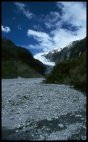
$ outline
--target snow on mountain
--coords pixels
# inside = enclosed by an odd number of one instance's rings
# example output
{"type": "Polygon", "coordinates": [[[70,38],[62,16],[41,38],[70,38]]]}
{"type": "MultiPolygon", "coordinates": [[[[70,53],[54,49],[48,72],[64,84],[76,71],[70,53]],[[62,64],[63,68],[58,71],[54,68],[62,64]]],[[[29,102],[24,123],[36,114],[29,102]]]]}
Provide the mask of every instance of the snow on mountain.
{"type": "Polygon", "coordinates": [[[73,42],[71,42],[66,46],[69,48],[72,46],[73,42]]]}
{"type": "MultiPolygon", "coordinates": [[[[61,61],[65,59],[68,59],[73,53],[72,52],[72,48],[74,48],[74,46],[80,42],[82,40],[76,40],[78,41],[73,41],[69,43],[69,44],[62,48],[58,47],[57,49],[57,47],[52,50],[48,51],[46,51],[39,53],[35,55],[34,54],[34,58],[39,60],[44,64],[48,66],[55,66],[55,65],[58,60],[61,61]]],[[[79,52],[77,51],[76,50],[75,48],[75,51],[76,52],[79,52]]]]}
{"type": "Polygon", "coordinates": [[[56,64],[64,60],[66,60],[72,58],[78,57],[82,54],[81,53],[85,51],[86,43],[85,45],[86,41],[85,42],[86,38],[80,40],[78,40],[71,42],[66,46],[63,48],[62,47],[60,51],[56,50],[52,50],[54,51],[52,54],[51,50],[46,56],[45,54],[45,57],[53,62],[57,63],[56,64]]]}
{"type": "MultiPolygon", "coordinates": [[[[44,64],[50,66],[55,66],[55,62],[53,62],[49,59],[47,57],[48,54],[54,55],[52,54],[57,53],[63,49],[61,48],[54,48],[54,49],[50,51],[46,51],[39,53],[35,55],[34,54],[34,58],[39,60],[44,64]]],[[[69,48],[72,44],[72,41],[67,47],[69,48]]]]}
{"type": "Polygon", "coordinates": [[[43,52],[39,53],[35,55],[34,54],[34,58],[39,60],[44,64],[50,66],[55,66],[55,62],[52,62],[48,59],[46,59],[45,55],[49,53],[46,52],[43,52]]]}

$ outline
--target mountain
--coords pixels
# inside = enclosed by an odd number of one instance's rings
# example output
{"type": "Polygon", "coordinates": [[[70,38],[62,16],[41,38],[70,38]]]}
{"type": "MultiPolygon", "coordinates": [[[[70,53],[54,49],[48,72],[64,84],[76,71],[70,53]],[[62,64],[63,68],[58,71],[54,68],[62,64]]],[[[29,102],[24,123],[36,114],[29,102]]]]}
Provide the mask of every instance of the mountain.
{"type": "MultiPolygon", "coordinates": [[[[86,91],[86,64],[87,66],[86,61],[86,38],[78,41],[74,41],[69,47],[66,47],[59,52],[55,53],[52,53],[52,60],[55,60],[56,64],[50,74],[46,77],[46,81],[44,82],[48,83],[52,83],[67,84],[73,85],[75,87],[82,90],[82,91],[86,91]]],[[[50,52],[47,56],[51,58],[50,54],[50,52]]]]}
{"type": "Polygon", "coordinates": [[[50,61],[50,60],[46,58],[46,56],[48,52],[40,52],[42,53],[38,53],[35,55],[34,56],[35,59],[39,59],[41,62],[47,66],[54,66],[55,64],[55,63],[50,61]]]}
{"type": "Polygon", "coordinates": [[[53,67],[55,64],[55,63],[50,61],[49,59],[45,59],[47,58],[45,57],[48,52],[40,52],[42,53],[38,53],[35,55],[34,56],[35,59],[39,59],[46,67],[45,75],[49,74],[53,68],[53,67]]]}
{"type": "Polygon", "coordinates": [[[78,57],[80,57],[85,50],[86,46],[86,38],[84,38],[84,39],[76,41],[74,41],[64,48],[60,50],[62,51],[58,51],[58,49],[52,51],[45,55],[45,57],[51,61],[56,63],[60,62],[64,60],[70,59],[78,57]]]}
{"type": "Polygon", "coordinates": [[[26,49],[25,48],[16,46],[12,41],[4,38],[2,38],[2,55],[1,53],[2,59],[2,78],[14,78],[19,76],[24,77],[42,77],[40,76],[44,75],[46,68],[44,64],[38,60],[33,58],[32,54],[26,49]]]}

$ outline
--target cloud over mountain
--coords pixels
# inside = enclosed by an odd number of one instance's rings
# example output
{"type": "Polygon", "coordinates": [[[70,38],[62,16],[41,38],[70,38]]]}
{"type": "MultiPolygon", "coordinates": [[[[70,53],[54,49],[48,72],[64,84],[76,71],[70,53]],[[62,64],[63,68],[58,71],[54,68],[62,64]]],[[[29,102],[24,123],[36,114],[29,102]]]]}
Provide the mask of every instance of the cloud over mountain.
{"type": "Polygon", "coordinates": [[[2,25],[10,25],[11,31],[11,33],[9,27],[8,28],[2,27],[3,34],[14,41],[17,45],[23,46],[28,49],[32,51],[33,55],[34,54],[42,52],[48,52],[51,50],[58,48],[58,49],[63,48],[73,41],[82,39],[87,36],[86,35],[86,2],[71,2],[67,1],[69,2],[11,2],[13,3],[7,2],[3,2],[2,13],[2,25]]]}
{"type": "Polygon", "coordinates": [[[43,51],[47,51],[51,50],[55,48],[62,48],[66,46],[71,42],[76,40],[84,38],[86,35],[86,6],[81,2],[56,2],[56,6],[57,6],[59,10],[59,6],[60,7],[62,11],[62,14],[59,13],[59,11],[52,11],[43,18],[45,19],[41,19],[41,24],[43,20],[45,27],[48,29],[52,29],[48,32],[43,32],[39,30],[28,29],[27,34],[28,36],[33,38],[38,42],[35,46],[43,49],[43,51]],[[80,12],[77,12],[78,11],[80,12]]]}

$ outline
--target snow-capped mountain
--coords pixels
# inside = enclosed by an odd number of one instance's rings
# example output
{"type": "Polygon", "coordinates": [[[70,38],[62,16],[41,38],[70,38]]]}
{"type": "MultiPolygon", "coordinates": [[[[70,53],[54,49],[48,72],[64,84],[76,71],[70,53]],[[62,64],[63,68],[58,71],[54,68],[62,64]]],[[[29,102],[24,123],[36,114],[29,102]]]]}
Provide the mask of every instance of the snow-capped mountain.
{"type": "Polygon", "coordinates": [[[48,52],[42,52],[35,55],[34,54],[34,58],[39,60],[44,64],[48,66],[52,66],[52,67],[56,65],[57,63],[70,58],[79,57],[85,49],[86,45],[85,46],[86,41],[85,43],[86,38],[83,39],[75,41],[72,42],[67,45],[66,47],[62,48],[53,48],[55,49],[48,52]]]}
{"type": "Polygon", "coordinates": [[[87,47],[86,42],[87,42],[86,38],[83,39],[78,41],[74,41],[71,45],[66,47],[59,52],[51,54],[53,55],[51,56],[50,56],[50,52],[48,55],[47,53],[47,57],[52,57],[52,58],[50,59],[55,60],[56,64],[51,73],[47,76],[46,83],[50,83],[54,84],[52,83],[59,84],[67,84],[65,85],[69,84],[73,86],[77,89],[79,89],[86,92],[87,88],[86,80],[87,78],[87,64],[86,60],[87,61],[86,57],[87,55],[86,56],[87,51],[86,53],[87,47]]]}
{"type": "Polygon", "coordinates": [[[57,63],[62,61],[65,60],[72,58],[78,57],[81,56],[81,55],[84,51],[86,48],[86,44],[85,46],[86,42],[85,43],[86,39],[85,37],[84,39],[71,42],[71,43],[62,49],[61,48],[59,49],[54,49],[54,50],[49,52],[49,53],[44,56],[52,62],[55,62],[56,65],[57,63]]]}
{"type": "MultiPolygon", "coordinates": [[[[58,57],[55,57],[59,55],[57,54],[63,49],[61,48],[54,48],[53,50],[49,51],[46,52],[46,51],[39,53],[35,55],[34,54],[34,58],[39,60],[44,64],[48,66],[53,66],[51,67],[55,66],[55,63],[56,59],[54,59],[58,57]]],[[[66,49],[68,47],[69,49],[72,44],[72,41],[67,47],[66,45],[66,49]]]]}
{"type": "Polygon", "coordinates": [[[48,66],[54,66],[55,64],[56,63],[49,60],[51,59],[47,59],[46,56],[48,53],[49,52],[42,52],[40,53],[39,53],[35,55],[34,54],[34,58],[39,60],[44,64],[48,66]]]}

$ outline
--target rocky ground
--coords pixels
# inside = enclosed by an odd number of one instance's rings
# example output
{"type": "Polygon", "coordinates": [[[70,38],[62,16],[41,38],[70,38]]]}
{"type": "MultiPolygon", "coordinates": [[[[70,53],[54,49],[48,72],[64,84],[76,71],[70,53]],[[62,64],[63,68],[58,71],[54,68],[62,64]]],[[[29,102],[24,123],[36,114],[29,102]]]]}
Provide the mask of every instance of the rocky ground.
{"type": "Polygon", "coordinates": [[[65,85],[47,84],[43,84],[42,82],[43,78],[37,78],[29,79],[20,78],[16,79],[2,79],[2,139],[5,140],[73,140],[71,139],[80,140],[85,140],[86,138],[86,95],[76,90],[75,90],[69,86],[65,85]]]}

